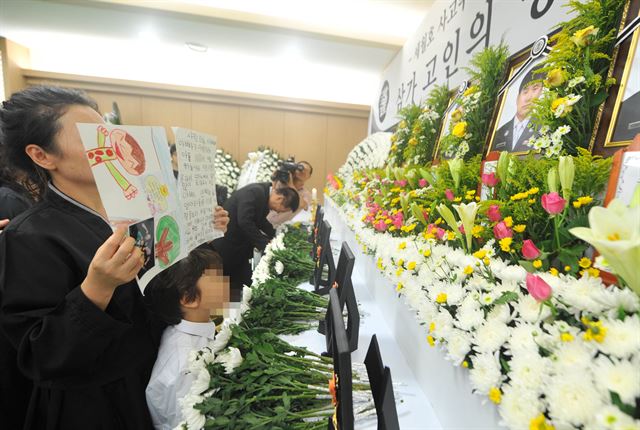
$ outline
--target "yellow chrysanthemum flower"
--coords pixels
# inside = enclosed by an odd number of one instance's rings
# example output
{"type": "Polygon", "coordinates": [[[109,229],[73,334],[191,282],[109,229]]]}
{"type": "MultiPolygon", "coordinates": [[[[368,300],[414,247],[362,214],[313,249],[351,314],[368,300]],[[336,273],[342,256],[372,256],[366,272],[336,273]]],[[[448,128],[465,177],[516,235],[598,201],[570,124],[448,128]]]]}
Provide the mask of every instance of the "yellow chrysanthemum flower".
{"type": "Polygon", "coordinates": [[[536,260],[532,263],[534,268],[539,269],[541,268],[543,264],[541,260],[536,260]]]}
{"type": "Polygon", "coordinates": [[[447,294],[445,293],[439,293],[436,298],[436,302],[440,304],[446,303],[447,299],[447,294]]]}
{"type": "Polygon", "coordinates": [[[463,271],[463,273],[467,275],[471,275],[473,272],[473,267],[469,266],[466,266],[463,271]]]}
{"type": "Polygon", "coordinates": [[[591,260],[585,257],[583,257],[578,262],[578,264],[581,268],[585,269],[589,269],[587,268],[591,267],[591,260]]]}
{"type": "Polygon", "coordinates": [[[526,227],[526,225],[520,224],[519,225],[515,225],[513,228],[514,231],[518,233],[523,233],[525,231],[526,227]]]}
{"type": "Polygon", "coordinates": [[[491,387],[488,393],[488,396],[491,401],[495,404],[500,404],[501,402],[501,390],[495,387],[491,387]]]}
{"type": "Polygon", "coordinates": [[[452,132],[453,135],[459,138],[463,138],[466,134],[467,132],[467,122],[463,121],[456,124],[453,129],[452,132]]]}

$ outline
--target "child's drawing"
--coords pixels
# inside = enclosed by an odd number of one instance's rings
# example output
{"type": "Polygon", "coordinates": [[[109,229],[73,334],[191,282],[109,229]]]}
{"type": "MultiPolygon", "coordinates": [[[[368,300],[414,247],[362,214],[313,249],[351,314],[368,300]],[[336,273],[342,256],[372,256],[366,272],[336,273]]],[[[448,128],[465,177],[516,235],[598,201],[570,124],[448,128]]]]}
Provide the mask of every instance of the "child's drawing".
{"type": "Polygon", "coordinates": [[[163,267],[170,266],[180,253],[180,232],[178,224],[172,216],[166,215],[159,219],[156,229],[155,257],[160,262],[160,266],[163,267]]]}
{"type": "Polygon", "coordinates": [[[145,172],[146,161],[144,151],[134,137],[125,131],[120,129],[114,129],[110,132],[103,126],[98,126],[97,130],[98,138],[98,147],[87,151],[87,157],[92,168],[103,163],[115,181],[122,190],[127,200],[131,200],[137,196],[138,192],[137,188],[132,184],[128,180],[118,169],[113,163],[116,162],[128,173],[135,176],[138,176],[145,172]],[[106,139],[108,135],[110,146],[106,146],[106,139]]]}

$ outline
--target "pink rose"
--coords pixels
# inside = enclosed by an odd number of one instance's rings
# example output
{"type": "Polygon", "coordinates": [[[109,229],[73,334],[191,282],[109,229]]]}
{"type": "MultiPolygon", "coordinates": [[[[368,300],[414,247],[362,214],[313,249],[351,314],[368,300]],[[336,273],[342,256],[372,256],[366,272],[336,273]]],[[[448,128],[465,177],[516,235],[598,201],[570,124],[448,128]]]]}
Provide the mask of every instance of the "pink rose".
{"type": "Polygon", "coordinates": [[[500,222],[494,226],[493,230],[495,238],[499,240],[508,237],[513,237],[513,232],[508,226],[507,228],[506,224],[502,221],[500,222]]]}
{"type": "Polygon", "coordinates": [[[528,260],[533,260],[537,259],[540,255],[541,254],[540,250],[536,247],[532,240],[528,239],[523,241],[522,252],[523,257],[528,260]]]}
{"type": "Polygon", "coordinates": [[[495,187],[495,185],[499,182],[499,178],[497,177],[495,173],[490,173],[488,174],[483,174],[481,175],[482,183],[490,187],[495,187]]]}
{"type": "Polygon", "coordinates": [[[501,220],[502,218],[498,205],[491,205],[487,213],[489,219],[493,222],[497,222],[501,220]]]}
{"type": "Polygon", "coordinates": [[[464,234],[465,234],[464,225],[461,224],[458,228],[461,233],[464,234]]]}
{"type": "Polygon", "coordinates": [[[407,184],[407,180],[396,180],[394,184],[399,187],[405,187],[407,184]]]}
{"type": "Polygon", "coordinates": [[[543,194],[541,198],[541,202],[543,207],[548,214],[555,215],[561,213],[564,209],[566,205],[566,200],[561,197],[557,192],[552,192],[547,194],[543,194]]]}
{"type": "Polygon", "coordinates": [[[450,189],[446,189],[445,191],[445,195],[446,197],[449,201],[453,201],[455,198],[453,193],[450,189]]]}
{"type": "Polygon", "coordinates": [[[419,181],[419,186],[422,187],[426,187],[428,184],[427,180],[423,178],[422,177],[419,181]]]}
{"type": "Polygon", "coordinates": [[[527,273],[526,278],[526,283],[527,289],[529,293],[536,301],[541,302],[547,300],[551,297],[552,293],[552,289],[541,277],[527,273]]]}
{"type": "Polygon", "coordinates": [[[379,220],[374,226],[376,230],[380,231],[384,231],[387,229],[387,225],[383,222],[385,221],[379,220]]]}

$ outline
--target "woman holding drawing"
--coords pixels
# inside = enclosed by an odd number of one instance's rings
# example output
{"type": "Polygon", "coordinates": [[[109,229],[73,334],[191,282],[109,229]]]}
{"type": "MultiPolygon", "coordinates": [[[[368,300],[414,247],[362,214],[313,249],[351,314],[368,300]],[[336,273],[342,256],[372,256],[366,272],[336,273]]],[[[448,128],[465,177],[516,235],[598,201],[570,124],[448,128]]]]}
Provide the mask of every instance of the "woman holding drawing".
{"type": "Polygon", "coordinates": [[[0,236],[0,325],[17,351],[19,369],[34,383],[24,427],[28,429],[139,429],[152,428],[145,400],[145,388],[156,357],[159,339],[164,326],[153,317],[144,304],[142,295],[134,279],[143,264],[143,256],[123,226],[114,232],[106,220],[106,215],[75,123],[103,123],[94,102],[78,91],[48,87],[32,87],[15,94],[2,104],[0,111],[0,141],[13,165],[27,172],[29,179],[39,187],[42,201],[15,218],[0,236]]]}

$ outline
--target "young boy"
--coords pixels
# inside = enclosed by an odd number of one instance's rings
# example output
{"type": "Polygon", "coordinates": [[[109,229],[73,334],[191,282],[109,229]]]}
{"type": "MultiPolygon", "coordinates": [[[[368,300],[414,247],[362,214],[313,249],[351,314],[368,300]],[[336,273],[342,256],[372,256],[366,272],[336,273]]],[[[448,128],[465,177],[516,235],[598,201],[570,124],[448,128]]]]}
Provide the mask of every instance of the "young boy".
{"type": "Polygon", "coordinates": [[[189,256],[158,275],[147,287],[145,294],[154,312],[161,318],[171,325],[166,328],[162,336],[159,352],[146,391],[146,398],[154,426],[158,430],[172,430],[183,420],[179,400],[187,394],[196,376],[188,372],[188,358],[191,351],[200,349],[214,339],[215,325],[210,319],[212,311],[220,309],[229,301],[229,280],[222,276],[222,260],[216,252],[199,248],[192,251],[189,256]]]}

